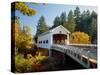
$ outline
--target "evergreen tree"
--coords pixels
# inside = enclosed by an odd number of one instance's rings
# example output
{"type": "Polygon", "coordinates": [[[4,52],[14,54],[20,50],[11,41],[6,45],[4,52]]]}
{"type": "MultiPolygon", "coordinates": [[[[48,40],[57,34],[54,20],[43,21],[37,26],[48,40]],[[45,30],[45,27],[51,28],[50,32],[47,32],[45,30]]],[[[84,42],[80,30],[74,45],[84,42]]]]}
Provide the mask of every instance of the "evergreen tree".
{"type": "Polygon", "coordinates": [[[80,15],[80,10],[78,6],[77,6],[75,10],[74,11],[75,22],[76,24],[75,31],[80,31],[80,17],[81,13],[80,15]]]}
{"type": "Polygon", "coordinates": [[[85,33],[89,34],[91,25],[90,22],[91,24],[91,20],[90,11],[88,10],[86,11],[85,11],[81,14],[81,18],[80,21],[81,19],[80,23],[81,21],[80,26],[80,31],[87,32],[85,33]]]}
{"type": "Polygon", "coordinates": [[[55,24],[51,27],[54,28],[58,26],[61,25],[61,20],[59,16],[56,16],[53,23],[55,24]]]}
{"type": "Polygon", "coordinates": [[[87,33],[90,37],[91,39],[91,43],[94,43],[95,42],[96,44],[97,36],[97,14],[93,11],[91,14],[89,10],[86,11],[84,10],[80,17],[80,24],[78,25],[79,27],[78,26],[79,30],[79,31],[87,33]],[[95,40],[96,41],[94,41],[94,40],[95,40]]]}
{"type": "Polygon", "coordinates": [[[74,15],[71,9],[68,15],[68,20],[65,24],[64,22],[64,27],[66,28],[71,32],[73,32],[75,29],[76,24],[75,23],[74,15]]]}
{"type": "Polygon", "coordinates": [[[97,44],[97,16],[96,12],[93,11],[91,14],[91,33],[90,31],[91,38],[91,42],[95,44],[97,44]]]}
{"type": "Polygon", "coordinates": [[[97,14],[94,10],[93,12],[92,10],[91,17],[97,19],[97,14]]]}
{"type": "Polygon", "coordinates": [[[80,15],[80,10],[78,6],[77,6],[75,10],[74,11],[74,17],[75,15],[77,19],[80,15]]]}
{"type": "Polygon", "coordinates": [[[67,19],[66,14],[66,12],[62,12],[61,17],[60,15],[61,21],[61,25],[65,25],[63,24],[65,23],[67,19]]]}
{"type": "Polygon", "coordinates": [[[49,30],[49,29],[45,21],[45,20],[44,16],[41,16],[38,22],[36,35],[38,35],[49,30]]]}

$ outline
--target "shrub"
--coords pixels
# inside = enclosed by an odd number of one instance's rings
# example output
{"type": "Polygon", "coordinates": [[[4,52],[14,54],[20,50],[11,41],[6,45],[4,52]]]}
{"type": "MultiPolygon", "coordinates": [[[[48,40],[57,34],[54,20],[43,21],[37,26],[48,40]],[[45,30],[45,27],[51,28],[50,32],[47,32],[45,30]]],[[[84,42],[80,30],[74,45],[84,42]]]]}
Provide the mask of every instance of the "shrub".
{"type": "Polygon", "coordinates": [[[34,66],[33,68],[34,61],[33,63],[34,58],[33,57],[31,58],[25,59],[23,55],[21,54],[19,54],[15,56],[15,66],[16,72],[21,72],[19,73],[26,72],[30,72],[34,71],[34,66]]]}
{"type": "Polygon", "coordinates": [[[16,72],[24,72],[26,69],[26,64],[27,66],[26,61],[25,59],[24,59],[22,54],[19,54],[15,56],[15,66],[16,72]]]}
{"type": "Polygon", "coordinates": [[[83,32],[73,32],[70,37],[70,43],[77,44],[89,44],[90,43],[90,39],[89,35],[83,32]]]}
{"type": "Polygon", "coordinates": [[[54,68],[55,65],[55,62],[53,58],[45,56],[34,56],[34,57],[30,54],[29,53],[27,59],[24,58],[24,55],[20,54],[17,54],[15,57],[15,66],[16,72],[20,72],[20,73],[24,72],[28,72],[41,71],[54,70],[55,66],[54,68]]]}

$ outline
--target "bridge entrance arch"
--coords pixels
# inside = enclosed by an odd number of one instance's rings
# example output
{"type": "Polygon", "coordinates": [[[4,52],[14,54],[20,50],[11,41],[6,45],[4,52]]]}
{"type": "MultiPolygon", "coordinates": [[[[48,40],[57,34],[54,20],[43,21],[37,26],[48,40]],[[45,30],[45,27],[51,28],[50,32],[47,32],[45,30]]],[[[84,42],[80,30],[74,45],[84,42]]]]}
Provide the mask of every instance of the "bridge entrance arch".
{"type": "Polygon", "coordinates": [[[69,42],[68,37],[68,36],[64,34],[53,34],[53,44],[58,44],[63,45],[68,44],[68,40],[69,42]]]}

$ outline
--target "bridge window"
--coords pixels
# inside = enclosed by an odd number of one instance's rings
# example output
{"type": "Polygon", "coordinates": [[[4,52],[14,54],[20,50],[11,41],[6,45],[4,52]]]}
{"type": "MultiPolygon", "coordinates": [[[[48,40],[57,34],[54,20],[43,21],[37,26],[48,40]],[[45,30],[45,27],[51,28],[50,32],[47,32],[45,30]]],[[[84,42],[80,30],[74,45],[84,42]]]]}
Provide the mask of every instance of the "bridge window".
{"type": "Polygon", "coordinates": [[[48,43],[48,40],[46,40],[46,43],[48,43]]]}
{"type": "Polygon", "coordinates": [[[60,34],[63,32],[59,31],[60,34]]]}
{"type": "Polygon", "coordinates": [[[42,45],[42,40],[41,43],[42,45]]]}
{"type": "Polygon", "coordinates": [[[42,42],[45,44],[45,41],[42,42]]]}

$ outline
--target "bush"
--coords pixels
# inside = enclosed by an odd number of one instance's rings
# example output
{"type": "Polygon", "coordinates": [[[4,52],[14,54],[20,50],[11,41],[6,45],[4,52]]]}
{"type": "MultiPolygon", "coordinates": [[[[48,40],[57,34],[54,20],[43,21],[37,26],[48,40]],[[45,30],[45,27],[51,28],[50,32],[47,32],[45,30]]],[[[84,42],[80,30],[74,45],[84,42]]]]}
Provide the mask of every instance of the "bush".
{"type": "Polygon", "coordinates": [[[75,44],[89,44],[90,42],[90,38],[88,34],[83,32],[73,32],[70,37],[70,43],[75,44]]]}
{"type": "Polygon", "coordinates": [[[21,72],[19,73],[26,72],[30,72],[34,71],[34,66],[33,68],[34,61],[33,63],[34,58],[25,59],[23,55],[21,54],[19,54],[15,56],[15,66],[16,72],[21,72]]]}
{"type": "Polygon", "coordinates": [[[24,72],[26,69],[26,65],[27,65],[26,61],[23,56],[22,54],[19,54],[15,56],[15,66],[16,72],[24,72]]]}
{"type": "Polygon", "coordinates": [[[26,72],[30,72],[41,71],[54,70],[55,66],[54,68],[55,65],[55,62],[53,58],[45,56],[34,56],[34,57],[30,54],[29,53],[27,59],[24,58],[24,55],[20,54],[17,54],[15,57],[15,66],[16,72],[20,72],[21,73],[26,72]]]}

